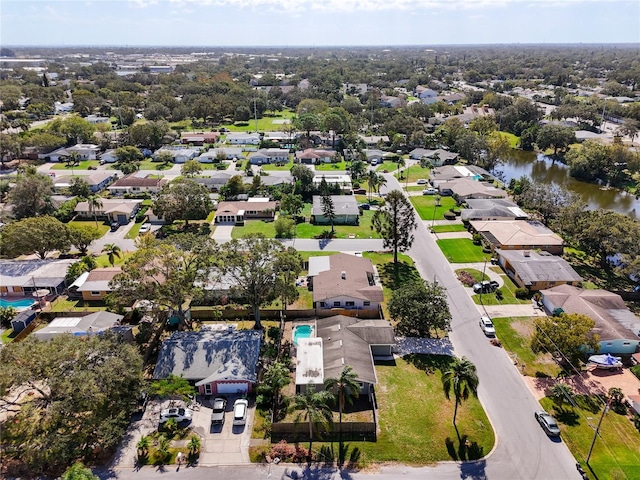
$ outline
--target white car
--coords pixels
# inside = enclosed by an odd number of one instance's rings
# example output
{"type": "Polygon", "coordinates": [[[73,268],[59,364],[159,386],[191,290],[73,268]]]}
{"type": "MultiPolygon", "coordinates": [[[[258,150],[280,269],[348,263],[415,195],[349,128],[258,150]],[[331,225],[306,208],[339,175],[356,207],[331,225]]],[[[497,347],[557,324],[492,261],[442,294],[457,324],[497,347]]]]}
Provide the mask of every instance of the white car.
{"type": "Polygon", "coordinates": [[[248,401],[245,399],[239,399],[234,402],[233,413],[233,425],[245,425],[247,417],[248,407],[248,401]]]}
{"type": "Polygon", "coordinates": [[[422,192],[423,195],[434,195],[438,193],[438,191],[436,188],[430,187],[429,188],[425,188],[422,192]]]}
{"type": "Polygon", "coordinates": [[[485,335],[490,336],[495,336],[495,328],[492,322],[489,317],[485,316],[482,316],[479,322],[481,328],[485,334],[485,335]]]}
{"type": "Polygon", "coordinates": [[[139,234],[144,234],[150,232],[151,228],[151,224],[149,223],[145,223],[140,227],[139,232],[139,234]]]}
{"type": "Polygon", "coordinates": [[[416,183],[419,185],[426,185],[428,181],[426,180],[428,179],[418,179],[416,183]]]}
{"type": "Polygon", "coordinates": [[[159,423],[162,424],[171,419],[175,419],[177,423],[188,422],[192,420],[193,415],[193,411],[187,408],[169,408],[161,411],[160,419],[159,423]]]}

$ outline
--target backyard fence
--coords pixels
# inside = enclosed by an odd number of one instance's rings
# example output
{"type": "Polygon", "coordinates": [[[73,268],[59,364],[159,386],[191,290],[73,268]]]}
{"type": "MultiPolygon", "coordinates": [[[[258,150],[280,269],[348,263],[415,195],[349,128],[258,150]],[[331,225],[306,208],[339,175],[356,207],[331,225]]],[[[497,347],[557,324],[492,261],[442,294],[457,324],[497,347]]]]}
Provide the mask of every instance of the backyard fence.
{"type": "MultiPolygon", "coordinates": [[[[283,312],[280,310],[260,310],[261,320],[280,320],[282,314],[284,314],[287,320],[302,318],[307,318],[318,317],[322,318],[340,315],[365,319],[377,319],[382,318],[379,309],[343,309],[335,308],[330,310],[322,309],[287,310],[283,312]]],[[[205,306],[196,306],[191,308],[191,318],[195,320],[209,320],[252,319],[253,311],[250,309],[217,309],[205,306]]]]}

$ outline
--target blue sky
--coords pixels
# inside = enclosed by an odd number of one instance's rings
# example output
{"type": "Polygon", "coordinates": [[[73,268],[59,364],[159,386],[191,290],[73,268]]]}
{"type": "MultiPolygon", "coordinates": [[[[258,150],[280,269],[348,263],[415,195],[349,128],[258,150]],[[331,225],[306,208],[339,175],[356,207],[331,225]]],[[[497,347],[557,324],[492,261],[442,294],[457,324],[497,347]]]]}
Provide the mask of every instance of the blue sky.
{"type": "Polygon", "coordinates": [[[640,0],[90,0],[0,0],[0,45],[93,45],[230,46],[417,45],[519,43],[640,43],[640,0]]]}

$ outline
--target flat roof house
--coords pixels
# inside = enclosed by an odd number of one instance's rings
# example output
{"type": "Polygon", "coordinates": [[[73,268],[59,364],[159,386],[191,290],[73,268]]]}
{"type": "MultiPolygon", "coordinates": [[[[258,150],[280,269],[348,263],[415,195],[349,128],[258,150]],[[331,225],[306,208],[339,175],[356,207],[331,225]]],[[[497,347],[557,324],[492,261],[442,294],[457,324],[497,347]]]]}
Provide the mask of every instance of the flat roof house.
{"type": "MultiPolygon", "coordinates": [[[[335,225],[359,225],[359,208],[355,197],[351,195],[331,195],[330,198],[334,205],[335,217],[333,221],[335,225]]],[[[331,223],[329,218],[325,217],[322,204],[322,196],[314,194],[311,213],[311,223],[321,225],[328,225],[331,223]]]]}
{"type": "Polygon", "coordinates": [[[232,132],[226,133],[226,138],[225,142],[229,144],[239,144],[258,145],[261,140],[260,134],[256,133],[232,132]]]}
{"type": "Polygon", "coordinates": [[[53,178],[54,191],[59,191],[69,189],[73,184],[74,178],[79,178],[87,182],[91,192],[97,193],[107,187],[114,177],[115,174],[104,171],[95,171],[86,175],[76,176],[66,175],[53,178]]]}
{"type": "Polygon", "coordinates": [[[317,309],[330,309],[334,308],[353,309],[377,309],[384,298],[381,286],[376,284],[374,277],[374,267],[371,260],[353,255],[342,253],[328,256],[309,257],[308,284],[313,293],[313,306],[317,309]]]}
{"type": "Polygon", "coordinates": [[[496,253],[500,264],[507,274],[518,286],[532,291],[536,291],[550,288],[560,284],[576,285],[584,279],[562,257],[556,256],[544,251],[540,252],[525,250],[503,250],[497,249],[496,253]]]}
{"type": "Polygon", "coordinates": [[[99,146],[92,144],[77,144],[71,147],[63,147],[46,154],[39,154],[38,158],[46,161],[55,162],[61,161],[75,153],[77,160],[81,161],[92,160],[96,160],[100,150],[99,146]]]}
{"type": "Polygon", "coordinates": [[[492,249],[511,250],[539,250],[546,251],[555,255],[562,255],[564,243],[563,239],[541,223],[532,221],[518,220],[499,220],[497,221],[471,221],[470,224],[474,231],[480,234],[485,242],[490,245],[492,249]]]}
{"type": "Polygon", "coordinates": [[[321,184],[323,179],[330,185],[336,185],[340,186],[341,191],[345,193],[352,193],[352,184],[350,175],[332,174],[317,174],[313,179],[314,186],[317,187],[321,184]]]}
{"type": "Polygon", "coordinates": [[[198,331],[176,331],[161,346],[153,375],[153,379],[163,379],[171,375],[182,376],[197,387],[201,395],[245,394],[250,392],[257,381],[257,365],[259,358],[261,339],[261,333],[254,330],[216,330],[202,329],[198,331]]]}

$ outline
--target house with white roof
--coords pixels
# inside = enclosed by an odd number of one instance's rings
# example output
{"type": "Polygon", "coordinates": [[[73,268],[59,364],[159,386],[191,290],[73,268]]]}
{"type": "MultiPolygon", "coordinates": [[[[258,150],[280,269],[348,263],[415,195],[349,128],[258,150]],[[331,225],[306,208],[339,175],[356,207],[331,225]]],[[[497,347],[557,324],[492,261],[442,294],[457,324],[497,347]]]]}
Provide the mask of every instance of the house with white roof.
{"type": "Polygon", "coordinates": [[[242,145],[242,144],[253,145],[258,145],[261,140],[261,136],[257,133],[235,132],[228,132],[226,136],[225,142],[229,144],[242,145]]]}

